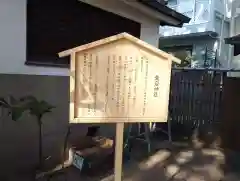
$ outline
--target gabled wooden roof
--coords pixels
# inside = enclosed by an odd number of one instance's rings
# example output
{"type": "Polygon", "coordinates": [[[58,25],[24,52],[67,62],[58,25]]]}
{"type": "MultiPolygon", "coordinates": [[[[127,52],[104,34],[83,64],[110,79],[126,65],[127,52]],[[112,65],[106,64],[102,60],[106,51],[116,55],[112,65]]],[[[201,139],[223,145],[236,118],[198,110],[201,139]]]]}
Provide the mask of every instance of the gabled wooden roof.
{"type": "Polygon", "coordinates": [[[169,59],[177,63],[181,63],[181,60],[151,45],[129,34],[124,32],[125,33],[122,33],[109,37],[96,41],[80,46],[67,50],[63,51],[58,53],[59,57],[63,57],[68,56],[75,52],[79,52],[82,51],[96,47],[106,44],[108,44],[117,41],[121,39],[126,39],[135,44],[146,49],[151,52],[159,56],[164,57],[167,59],[169,59]]]}

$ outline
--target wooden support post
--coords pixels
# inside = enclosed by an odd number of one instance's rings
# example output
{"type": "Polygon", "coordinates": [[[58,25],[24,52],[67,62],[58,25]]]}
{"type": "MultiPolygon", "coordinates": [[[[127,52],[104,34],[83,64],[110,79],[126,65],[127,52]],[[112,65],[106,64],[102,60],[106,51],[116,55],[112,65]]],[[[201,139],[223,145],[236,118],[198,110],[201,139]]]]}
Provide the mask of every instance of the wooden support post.
{"type": "Polygon", "coordinates": [[[115,147],[115,156],[114,173],[114,181],[122,181],[122,171],[123,149],[123,144],[124,123],[116,123],[116,130],[115,147]]]}

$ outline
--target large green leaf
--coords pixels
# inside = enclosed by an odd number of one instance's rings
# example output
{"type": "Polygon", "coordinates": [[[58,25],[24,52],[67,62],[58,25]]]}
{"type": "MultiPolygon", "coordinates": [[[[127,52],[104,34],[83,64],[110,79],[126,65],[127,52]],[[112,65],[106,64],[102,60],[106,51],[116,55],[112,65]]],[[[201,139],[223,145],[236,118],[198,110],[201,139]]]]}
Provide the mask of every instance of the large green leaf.
{"type": "Polygon", "coordinates": [[[13,107],[11,110],[11,116],[13,121],[18,121],[22,116],[22,114],[27,110],[23,107],[13,107]]]}
{"type": "Polygon", "coordinates": [[[12,120],[17,121],[19,120],[24,112],[28,110],[31,113],[29,114],[36,116],[40,121],[44,114],[51,112],[54,107],[52,105],[45,101],[41,101],[37,100],[34,96],[25,96],[19,99],[14,98],[13,96],[9,96],[9,97],[7,100],[3,98],[0,98],[0,107],[7,108],[10,116],[11,114],[12,120]]]}
{"type": "Polygon", "coordinates": [[[9,104],[14,106],[15,105],[19,104],[20,102],[20,101],[12,96],[9,96],[9,104]]]}
{"type": "Polygon", "coordinates": [[[13,96],[9,96],[7,100],[4,98],[0,98],[0,107],[6,108],[8,111],[8,115],[11,115],[13,121],[16,121],[20,119],[22,115],[27,109],[25,105],[26,104],[22,104],[24,103],[18,99],[14,98],[13,96]]]}
{"type": "Polygon", "coordinates": [[[10,106],[8,102],[3,98],[0,98],[0,107],[6,108],[10,108],[10,106]]]}
{"type": "Polygon", "coordinates": [[[19,101],[28,106],[29,106],[33,103],[35,102],[39,102],[38,101],[34,96],[26,96],[22,97],[18,100],[21,100],[19,101]]]}
{"type": "Polygon", "coordinates": [[[30,114],[35,116],[39,119],[41,119],[44,114],[51,112],[53,108],[56,108],[47,102],[42,100],[42,101],[37,100],[35,97],[31,96],[27,96],[22,98],[21,97],[21,101],[25,102],[27,108],[30,112],[30,114]]]}

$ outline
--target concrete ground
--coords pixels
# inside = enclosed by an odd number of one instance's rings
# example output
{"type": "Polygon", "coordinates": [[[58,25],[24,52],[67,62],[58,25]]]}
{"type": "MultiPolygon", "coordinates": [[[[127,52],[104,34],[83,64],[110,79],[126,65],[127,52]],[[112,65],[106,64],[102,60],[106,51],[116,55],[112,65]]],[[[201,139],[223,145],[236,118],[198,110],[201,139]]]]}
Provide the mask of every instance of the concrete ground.
{"type": "MultiPolygon", "coordinates": [[[[226,162],[224,153],[218,149],[202,148],[193,148],[190,146],[178,146],[167,143],[161,143],[157,146],[155,145],[159,150],[147,156],[146,145],[141,145],[141,144],[134,148],[133,154],[130,161],[123,166],[123,181],[191,181],[240,181],[240,176],[237,175],[237,172],[225,172],[224,165],[226,166],[226,162]]],[[[101,176],[90,177],[82,176],[77,169],[72,167],[67,169],[67,180],[72,181],[114,181],[112,170],[106,173],[101,176]]],[[[53,181],[60,181],[64,180],[64,177],[57,178],[51,180],[53,181]]]]}
{"type": "MultiPolygon", "coordinates": [[[[238,176],[238,171],[231,171],[231,169],[227,169],[228,166],[226,160],[226,152],[224,153],[218,149],[210,148],[194,148],[190,146],[175,145],[164,142],[165,143],[158,143],[154,144],[153,153],[147,154],[146,144],[139,144],[134,147],[130,161],[124,164],[123,169],[123,181],[240,181],[240,176],[238,176]]],[[[80,174],[79,170],[78,170],[72,166],[65,170],[66,175],[60,175],[51,179],[51,181],[114,181],[112,170],[105,171],[99,176],[84,176],[80,174]]],[[[33,179],[28,175],[21,174],[7,179],[1,178],[0,180],[9,181],[32,181],[33,179]]],[[[42,179],[38,181],[47,181],[47,179],[42,179]]]]}

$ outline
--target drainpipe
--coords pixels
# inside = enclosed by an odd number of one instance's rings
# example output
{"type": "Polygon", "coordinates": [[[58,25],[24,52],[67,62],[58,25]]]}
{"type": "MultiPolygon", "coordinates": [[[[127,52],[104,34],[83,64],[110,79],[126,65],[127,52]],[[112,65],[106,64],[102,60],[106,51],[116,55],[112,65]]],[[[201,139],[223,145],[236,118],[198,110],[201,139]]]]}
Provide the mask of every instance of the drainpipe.
{"type": "Polygon", "coordinates": [[[223,42],[223,34],[224,26],[226,18],[226,0],[223,1],[224,5],[224,12],[222,22],[220,34],[219,40],[220,40],[219,46],[219,50],[218,54],[219,58],[222,53],[221,50],[223,42]]]}
{"type": "Polygon", "coordinates": [[[196,17],[196,0],[192,0],[194,1],[193,14],[193,23],[195,23],[196,17]]]}
{"type": "MultiPolygon", "coordinates": [[[[230,37],[234,36],[235,34],[235,29],[234,31],[235,27],[235,14],[233,10],[234,6],[234,0],[232,0],[231,3],[231,11],[230,26],[230,37]]],[[[231,68],[232,67],[231,63],[232,65],[233,53],[234,49],[233,51],[233,45],[229,45],[229,49],[228,64],[228,68],[231,68]]]]}
{"type": "Polygon", "coordinates": [[[208,22],[208,26],[211,31],[215,31],[215,23],[214,25],[215,19],[215,4],[216,2],[212,0],[208,1],[210,2],[209,6],[208,9],[209,7],[210,16],[208,22]]]}

